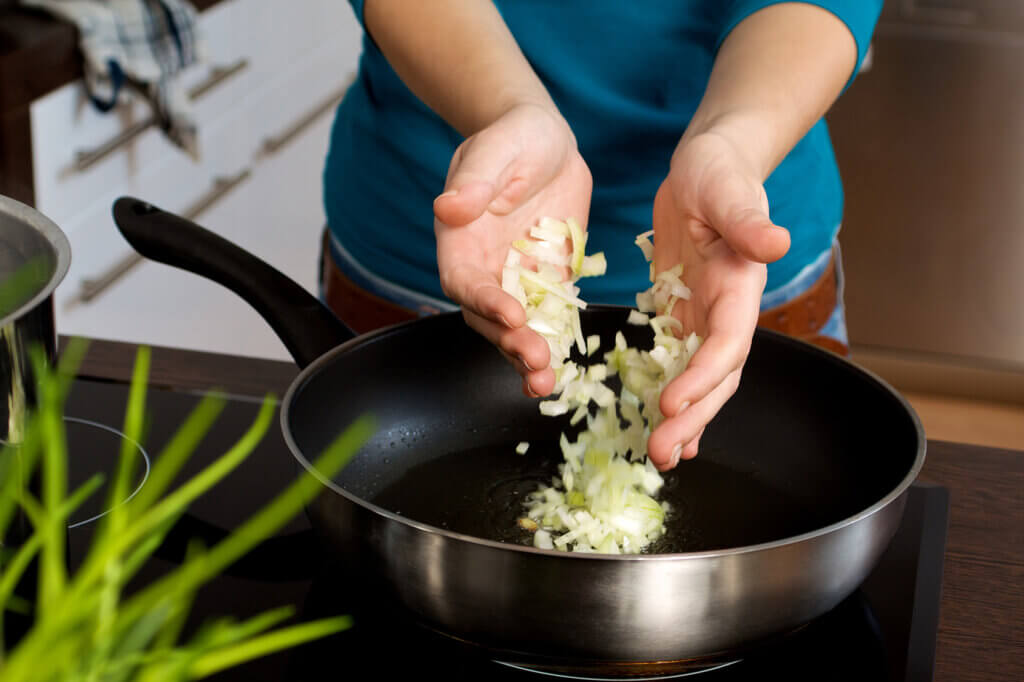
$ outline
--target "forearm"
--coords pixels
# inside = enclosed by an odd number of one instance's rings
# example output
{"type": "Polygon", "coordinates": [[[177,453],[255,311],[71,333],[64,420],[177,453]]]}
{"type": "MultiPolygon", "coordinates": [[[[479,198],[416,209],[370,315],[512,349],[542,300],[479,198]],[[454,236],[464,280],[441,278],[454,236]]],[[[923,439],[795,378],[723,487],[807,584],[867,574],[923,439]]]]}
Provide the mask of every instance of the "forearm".
{"type": "Polygon", "coordinates": [[[723,43],[716,59],[705,95],[683,139],[700,133],[713,132],[726,136],[743,151],[750,163],[764,180],[792,148],[832,104],[849,78],[857,60],[857,50],[854,38],[844,23],[829,11],[805,3],[787,3],[770,6],[754,13],[738,24],[723,43]]]}
{"type": "Polygon", "coordinates": [[[485,127],[517,104],[535,104],[554,111],[555,106],[543,85],[523,55],[493,3],[476,0],[432,0],[428,2],[410,2],[406,0],[366,0],[364,15],[366,29],[405,84],[434,111],[463,135],[468,136],[485,127]]]}

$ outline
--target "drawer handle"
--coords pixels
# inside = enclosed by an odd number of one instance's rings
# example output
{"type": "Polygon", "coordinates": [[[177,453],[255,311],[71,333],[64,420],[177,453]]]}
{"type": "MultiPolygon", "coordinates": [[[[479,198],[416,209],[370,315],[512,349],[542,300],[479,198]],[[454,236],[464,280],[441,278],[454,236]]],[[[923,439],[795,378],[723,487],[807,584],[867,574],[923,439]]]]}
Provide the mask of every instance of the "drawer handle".
{"type": "MultiPolygon", "coordinates": [[[[95,278],[83,278],[77,293],[66,305],[64,309],[70,309],[79,304],[91,302],[145,259],[140,254],[133,252],[128,254],[95,278]]],[[[181,215],[189,220],[194,220],[237,186],[250,177],[252,171],[247,168],[237,174],[227,178],[216,178],[210,190],[186,209],[181,215]]]]}
{"type": "Polygon", "coordinates": [[[261,146],[259,156],[264,157],[272,155],[279,151],[303,132],[319,118],[324,114],[334,109],[344,96],[352,81],[350,76],[344,86],[331,94],[279,135],[269,137],[264,139],[261,146]]]}
{"type": "Polygon", "coordinates": [[[189,90],[188,95],[190,100],[194,101],[200,98],[216,87],[236,74],[244,70],[248,67],[249,63],[246,58],[241,58],[234,63],[224,66],[215,66],[206,79],[189,90]]]}
{"type": "MultiPolygon", "coordinates": [[[[150,116],[145,119],[129,127],[116,136],[94,148],[76,152],[74,161],[70,170],[74,172],[84,172],[156,124],[156,117],[150,116]]],[[[243,58],[229,65],[214,67],[208,77],[191,89],[188,94],[189,98],[194,101],[198,99],[234,75],[242,71],[248,67],[248,60],[243,58]]]]}

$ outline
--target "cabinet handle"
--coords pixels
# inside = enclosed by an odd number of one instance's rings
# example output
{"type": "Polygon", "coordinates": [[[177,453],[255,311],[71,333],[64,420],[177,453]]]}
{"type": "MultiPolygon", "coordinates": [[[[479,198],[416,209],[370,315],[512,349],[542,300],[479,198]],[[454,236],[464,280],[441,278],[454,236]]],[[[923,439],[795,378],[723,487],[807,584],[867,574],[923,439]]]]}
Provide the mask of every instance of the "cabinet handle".
{"type": "MultiPolygon", "coordinates": [[[[116,136],[94,148],[77,151],[70,171],[75,172],[81,172],[85,171],[146,131],[156,123],[155,117],[150,116],[132,125],[116,136]]],[[[248,60],[244,58],[226,66],[214,67],[206,79],[192,88],[187,95],[194,102],[226,80],[248,67],[248,60]]]]}
{"type": "Polygon", "coordinates": [[[336,107],[344,96],[352,81],[350,77],[345,85],[331,94],[281,133],[277,135],[265,138],[262,142],[258,156],[263,157],[272,155],[279,151],[316,121],[322,115],[336,107]]]}
{"type": "MultiPolygon", "coordinates": [[[[91,302],[128,273],[144,259],[143,255],[133,252],[128,254],[102,273],[93,278],[82,278],[77,295],[66,303],[65,309],[70,309],[79,304],[91,302]]],[[[210,190],[186,209],[181,215],[189,220],[194,220],[237,186],[250,177],[252,171],[247,168],[237,174],[227,178],[216,178],[210,190]]]]}
{"type": "Polygon", "coordinates": [[[214,66],[207,78],[189,90],[188,95],[191,101],[197,100],[231,77],[247,68],[249,64],[248,59],[241,58],[233,63],[223,66],[214,66]]]}

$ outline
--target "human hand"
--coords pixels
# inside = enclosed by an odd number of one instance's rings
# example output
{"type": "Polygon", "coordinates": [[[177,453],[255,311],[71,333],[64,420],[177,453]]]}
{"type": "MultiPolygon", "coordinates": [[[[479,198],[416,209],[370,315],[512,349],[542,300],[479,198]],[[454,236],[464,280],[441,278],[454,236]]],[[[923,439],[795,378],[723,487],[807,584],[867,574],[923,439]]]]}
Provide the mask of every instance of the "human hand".
{"type": "Polygon", "coordinates": [[[457,149],[451,162],[444,192],[434,200],[435,229],[441,286],[447,296],[461,305],[464,318],[471,327],[497,346],[523,377],[523,391],[530,396],[550,395],[555,383],[547,341],[526,326],[526,315],[520,303],[501,288],[501,271],[512,241],[527,238],[530,230],[544,215],[560,219],[575,217],[585,228],[591,196],[592,178],[567,124],[558,113],[537,105],[521,105],[510,110],[491,125],[465,140],[457,149]]]}
{"type": "Polygon", "coordinates": [[[711,132],[684,138],[673,156],[670,172],[656,194],[653,213],[655,269],[659,272],[683,263],[683,279],[692,292],[691,300],[678,302],[673,312],[687,332],[694,331],[704,340],[685,370],[661,391],[660,408],[666,419],[650,434],[648,456],[660,470],[671,469],[682,459],[695,457],[705,427],[737,389],[757,321],[760,299],[766,280],[766,263],[782,258],[789,247],[789,233],[770,222],[767,199],[759,173],[730,138],[711,132]]]}

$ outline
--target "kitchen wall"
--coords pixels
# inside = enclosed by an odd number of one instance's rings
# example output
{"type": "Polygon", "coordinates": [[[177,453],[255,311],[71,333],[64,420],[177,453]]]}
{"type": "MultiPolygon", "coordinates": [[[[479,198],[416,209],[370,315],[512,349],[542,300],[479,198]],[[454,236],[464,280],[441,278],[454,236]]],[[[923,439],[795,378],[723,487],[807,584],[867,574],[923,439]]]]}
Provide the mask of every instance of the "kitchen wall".
{"type": "Polygon", "coordinates": [[[848,320],[855,358],[905,389],[1024,403],[1024,115],[1024,2],[933,0],[929,3],[889,1],[875,35],[872,65],[839,101],[828,117],[847,194],[842,240],[847,279],[848,320]]]}

